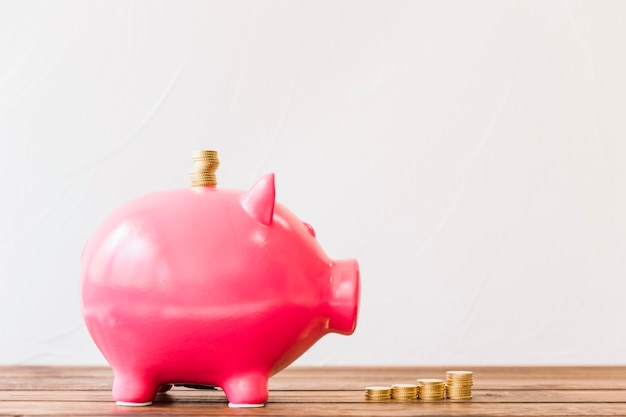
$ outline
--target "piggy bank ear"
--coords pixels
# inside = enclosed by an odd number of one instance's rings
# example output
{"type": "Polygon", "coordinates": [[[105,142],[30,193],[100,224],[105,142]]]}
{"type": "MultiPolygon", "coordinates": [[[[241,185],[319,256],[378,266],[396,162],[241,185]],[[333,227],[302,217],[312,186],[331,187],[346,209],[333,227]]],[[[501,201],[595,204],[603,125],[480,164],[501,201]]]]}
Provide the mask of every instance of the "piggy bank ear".
{"type": "Polygon", "coordinates": [[[243,208],[249,215],[260,223],[267,226],[272,224],[275,200],[275,190],[274,173],[269,173],[262,177],[246,192],[241,197],[241,204],[243,208]]]}

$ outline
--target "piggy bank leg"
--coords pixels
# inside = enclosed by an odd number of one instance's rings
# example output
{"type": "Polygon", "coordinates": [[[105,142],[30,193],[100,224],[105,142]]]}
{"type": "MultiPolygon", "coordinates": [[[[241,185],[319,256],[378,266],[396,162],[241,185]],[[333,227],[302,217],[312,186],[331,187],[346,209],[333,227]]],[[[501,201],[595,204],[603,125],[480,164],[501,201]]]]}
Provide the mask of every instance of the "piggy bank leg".
{"type": "Polygon", "coordinates": [[[145,406],[150,405],[157,394],[161,384],[155,384],[152,379],[144,375],[125,373],[120,373],[116,372],[114,377],[113,388],[113,397],[117,404],[121,406],[145,406]]]}
{"type": "Polygon", "coordinates": [[[239,408],[254,407],[263,407],[268,398],[268,375],[259,373],[257,374],[235,375],[225,382],[222,387],[229,402],[229,407],[239,408]]]}
{"type": "Polygon", "coordinates": [[[165,385],[161,385],[158,390],[158,393],[165,393],[172,389],[173,385],[171,384],[163,384],[165,385]]]}

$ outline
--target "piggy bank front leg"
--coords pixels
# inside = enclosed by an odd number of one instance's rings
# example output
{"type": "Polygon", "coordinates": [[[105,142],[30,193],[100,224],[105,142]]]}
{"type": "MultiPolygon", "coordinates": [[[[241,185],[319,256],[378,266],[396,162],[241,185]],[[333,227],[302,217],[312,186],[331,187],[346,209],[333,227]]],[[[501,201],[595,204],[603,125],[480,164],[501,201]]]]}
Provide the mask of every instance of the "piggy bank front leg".
{"type": "Polygon", "coordinates": [[[268,387],[268,374],[260,373],[251,373],[234,375],[222,384],[222,388],[229,402],[229,407],[237,408],[256,407],[263,407],[267,401],[269,396],[268,387]]]}
{"type": "Polygon", "coordinates": [[[150,405],[156,396],[161,384],[156,383],[149,376],[140,374],[123,372],[114,372],[113,391],[113,397],[117,404],[121,406],[145,406],[150,405]]]}

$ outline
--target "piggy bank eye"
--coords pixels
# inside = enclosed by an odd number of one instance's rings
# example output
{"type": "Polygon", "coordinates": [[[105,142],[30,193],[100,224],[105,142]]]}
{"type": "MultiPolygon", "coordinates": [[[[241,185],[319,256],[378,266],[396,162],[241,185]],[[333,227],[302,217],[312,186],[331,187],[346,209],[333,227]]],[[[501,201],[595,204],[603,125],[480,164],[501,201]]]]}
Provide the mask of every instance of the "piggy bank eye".
{"type": "Polygon", "coordinates": [[[311,225],[305,222],[303,222],[304,225],[310,234],[311,234],[315,239],[316,235],[315,231],[311,225]]]}

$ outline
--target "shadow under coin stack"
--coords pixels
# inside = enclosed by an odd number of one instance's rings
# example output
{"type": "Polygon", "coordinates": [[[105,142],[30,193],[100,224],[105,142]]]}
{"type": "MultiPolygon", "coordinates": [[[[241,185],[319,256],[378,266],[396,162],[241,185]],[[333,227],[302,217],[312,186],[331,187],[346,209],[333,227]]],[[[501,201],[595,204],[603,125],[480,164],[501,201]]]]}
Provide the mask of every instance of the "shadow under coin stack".
{"type": "Polygon", "coordinates": [[[419,385],[419,398],[422,400],[444,400],[444,381],[440,379],[418,379],[417,381],[419,385]]]}
{"type": "Polygon", "coordinates": [[[446,398],[454,400],[466,400],[472,398],[473,372],[469,371],[448,371],[446,374],[446,392],[447,390],[446,398]]]}

